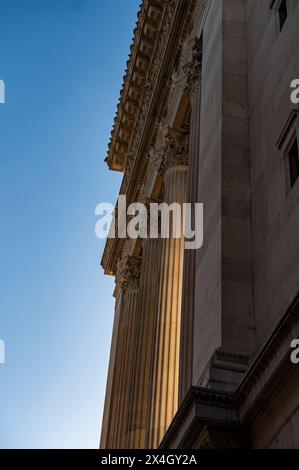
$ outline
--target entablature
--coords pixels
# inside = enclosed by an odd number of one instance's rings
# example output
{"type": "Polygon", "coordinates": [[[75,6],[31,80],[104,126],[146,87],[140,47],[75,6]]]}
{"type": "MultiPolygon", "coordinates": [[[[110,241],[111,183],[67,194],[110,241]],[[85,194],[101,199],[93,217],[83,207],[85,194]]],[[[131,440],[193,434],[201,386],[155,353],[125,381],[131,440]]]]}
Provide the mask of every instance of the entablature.
{"type": "MultiPolygon", "coordinates": [[[[120,191],[121,195],[126,195],[128,204],[139,199],[149,178],[148,173],[151,167],[151,150],[159,136],[159,132],[166,127],[184,135],[189,133],[190,125],[190,96],[195,80],[200,78],[201,64],[201,43],[197,37],[198,27],[208,0],[178,0],[158,1],[144,0],[141,7],[127,73],[110,145],[107,160],[110,169],[125,172],[120,191]]],[[[124,239],[108,239],[104,251],[102,262],[106,274],[115,274],[117,261],[123,250],[124,239]]],[[[152,193],[147,197],[157,199],[161,191],[161,179],[158,174],[156,179],[151,177],[152,183],[152,193]]]]}

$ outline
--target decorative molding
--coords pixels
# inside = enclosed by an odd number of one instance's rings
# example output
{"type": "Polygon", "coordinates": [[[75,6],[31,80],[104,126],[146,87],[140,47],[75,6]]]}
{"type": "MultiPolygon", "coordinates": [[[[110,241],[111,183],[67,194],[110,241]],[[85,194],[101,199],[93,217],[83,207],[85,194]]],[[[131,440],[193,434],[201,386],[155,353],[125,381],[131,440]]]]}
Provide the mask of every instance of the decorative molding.
{"type": "Polygon", "coordinates": [[[226,391],[235,391],[242,380],[248,368],[249,362],[249,356],[233,351],[221,348],[215,349],[215,351],[196,385],[202,387],[209,387],[226,391]]]}
{"type": "MultiPolygon", "coordinates": [[[[264,412],[265,408],[273,398],[277,389],[282,387],[298,369],[290,360],[290,343],[292,339],[299,336],[299,292],[294,301],[266,344],[243,378],[242,382],[234,393],[214,390],[209,388],[197,387],[191,387],[182,402],[168,430],[161,443],[159,448],[182,448],[186,443],[203,448],[219,448],[224,445],[230,447],[247,445],[249,441],[247,439],[250,426],[257,421],[264,412]],[[201,415],[201,410],[209,410],[206,412],[201,415]],[[225,416],[229,416],[227,423],[225,416]]],[[[233,360],[237,360],[238,356],[232,355],[233,360]]],[[[227,352],[228,357],[231,357],[231,353],[227,352]]]]}
{"type": "Polygon", "coordinates": [[[194,40],[194,44],[192,50],[192,57],[190,62],[184,66],[184,70],[187,76],[186,83],[185,82],[184,92],[188,95],[193,94],[200,85],[202,74],[202,43],[201,39],[196,37],[194,40]]]}
{"type": "Polygon", "coordinates": [[[252,422],[263,410],[263,406],[275,393],[277,384],[282,384],[298,367],[292,364],[290,358],[290,346],[292,339],[299,337],[299,292],[295,299],[262,350],[258,355],[243,379],[235,394],[235,401],[241,421],[252,422]]]}
{"type": "Polygon", "coordinates": [[[162,131],[161,136],[162,137],[158,139],[157,143],[152,151],[155,164],[157,170],[162,178],[169,170],[180,167],[188,167],[189,151],[189,135],[185,135],[177,133],[171,130],[167,130],[166,132],[162,131]]]}
{"type": "MultiPolygon", "coordinates": [[[[126,194],[128,204],[138,200],[140,191],[145,183],[149,189],[148,174],[148,166],[150,162],[149,147],[151,142],[155,141],[156,134],[165,115],[171,95],[172,74],[175,62],[184,48],[189,50],[188,54],[191,58],[194,32],[196,27],[193,21],[193,17],[200,18],[207,5],[207,0],[143,0],[139,15],[133,44],[131,48],[131,55],[122,92],[108,153],[107,162],[111,169],[125,171],[119,194],[126,194]],[[144,51],[147,46],[147,59],[143,56],[137,59],[141,47],[144,51]],[[135,96],[135,101],[127,100],[130,95],[135,96]],[[144,46],[145,39],[152,44],[144,46]]],[[[115,274],[117,260],[121,255],[124,245],[124,241],[120,239],[107,239],[101,263],[106,274],[115,274]]],[[[188,117],[188,109],[184,110],[188,117]]],[[[157,188],[159,193],[162,188],[157,188]]]]}
{"type": "Polygon", "coordinates": [[[149,68],[163,14],[164,6],[165,2],[161,0],[142,0],[137,17],[137,22],[134,31],[134,35],[133,42],[131,46],[122,88],[112,131],[106,159],[108,165],[110,169],[118,171],[123,171],[131,137],[137,118],[138,113],[145,87],[149,68]]]}
{"type": "Polygon", "coordinates": [[[121,290],[127,290],[131,291],[138,290],[139,286],[140,272],[140,267],[141,263],[140,260],[126,254],[119,258],[117,263],[116,278],[116,283],[121,290]]]}
{"type": "Polygon", "coordinates": [[[179,0],[169,0],[168,2],[164,2],[165,8],[162,22],[157,40],[156,49],[155,47],[153,58],[152,58],[150,71],[141,103],[136,121],[136,125],[133,132],[130,147],[130,151],[134,156],[134,161],[136,161],[136,157],[140,143],[143,130],[147,118],[153,95],[156,83],[157,82],[166,50],[166,47],[176,10],[179,0]]]}
{"type": "Polygon", "coordinates": [[[210,425],[204,427],[199,436],[199,437],[194,446],[194,448],[199,449],[245,449],[250,447],[249,444],[250,441],[248,433],[246,429],[240,427],[235,429],[235,432],[231,432],[234,431],[228,427],[215,426],[208,426],[210,425]]]}
{"type": "Polygon", "coordinates": [[[181,448],[216,448],[216,441],[214,438],[214,444],[211,435],[215,435],[217,429],[218,443],[220,446],[220,434],[222,438],[221,448],[223,448],[223,440],[225,440],[227,446],[229,441],[232,447],[236,447],[236,442],[232,443],[231,435],[235,436],[236,431],[241,435],[247,437],[247,428],[239,425],[237,414],[235,413],[232,393],[218,391],[206,388],[196,387],[191,387],[177,412],[160,445],[160,449],[181,448]]]}

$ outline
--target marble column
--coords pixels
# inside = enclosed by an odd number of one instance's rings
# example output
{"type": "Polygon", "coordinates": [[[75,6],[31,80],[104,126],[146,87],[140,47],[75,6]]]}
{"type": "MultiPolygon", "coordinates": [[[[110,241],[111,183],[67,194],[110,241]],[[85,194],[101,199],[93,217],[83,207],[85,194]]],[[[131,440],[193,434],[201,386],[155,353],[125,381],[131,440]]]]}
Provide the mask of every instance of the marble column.
{"type": "MultiPolygon", "coordinates": [[[[162,240],[161,265],[161,273],[158,302],[156,339],[155,344],[155,352],[153,366],[153,379],[151,396],[150,419],[147,443],[149,448],[157,448],[161,440],[173,418],[178,406],[179,367],[180,347],[181,311],[184,245],[183,236],[177,238],[171,237],[162,240]]],[[[164,193],[164,201],[169,204],[186,202],[187,188],[188,153],[188,137],[169,131],[165,134],[164,147],[158,151],[159,170],[164,179],[165,188],[164,193]]]]}

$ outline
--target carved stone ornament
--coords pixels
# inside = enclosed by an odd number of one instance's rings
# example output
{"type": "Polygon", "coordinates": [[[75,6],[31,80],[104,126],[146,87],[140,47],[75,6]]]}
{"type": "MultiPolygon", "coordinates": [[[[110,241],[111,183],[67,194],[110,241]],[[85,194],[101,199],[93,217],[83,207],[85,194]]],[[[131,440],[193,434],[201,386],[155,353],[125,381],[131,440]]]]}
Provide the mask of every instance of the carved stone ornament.
{"type": "Polygon", "coordinates": [[[184,71],[187,76],[184,88],[184,92],[189,95],[193,93],[198,85],[199,86],[201,80],[202,66],[202,44],[200,38],[195,38],[194,43],[192,50],[192,56],[191,61],[184,66],[184,71]]]}
{"type": "Polygon", "coordinates": [[[154,149],[151,149],[152,158],[154,159],[156,167],[160,175],[164,176],[169,169],[174,168],[180,166],[188,166],[189,148],[189,136],[171,131],[164,134],[162,139],[159,138],[154,149]]]}
{"type": "Polygon", "coordinates": [[[134,157],[132,153],[129,153],[126,160],[124,177],[122,185],[123,192],[127,192],[126,191],[131,175],[134,162],[134,157]]]}
{"type": "Polygon", "coordinates": [[[118,259],[117,263],[116,282],[121,289],[134,290],[138,290],[139,286],[140,272],[140,260],[130,256],[125,255],[118,259]]]}

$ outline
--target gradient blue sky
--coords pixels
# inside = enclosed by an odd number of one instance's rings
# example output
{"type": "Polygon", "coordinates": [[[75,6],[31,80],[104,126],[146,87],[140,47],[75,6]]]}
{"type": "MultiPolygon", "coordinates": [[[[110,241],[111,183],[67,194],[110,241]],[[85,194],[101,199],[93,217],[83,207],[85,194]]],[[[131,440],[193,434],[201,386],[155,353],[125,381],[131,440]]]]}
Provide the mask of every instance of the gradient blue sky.
{"type": "Polygon", "coordinates": [[[97,218],[93,213],[98,202],[115,202],[122,175],[108,172],[104,160],[139,4],[137,0],[0,0],[0,78],[6,83],[6,105],[0,105],[0,193],[1,221],[0,244],[0,338],[6,343],[6,365],[0,365],[0,448],[94,448],[98,446],[113,318],[113,279],[104,277],[98,263],[104,244],[95,237],[94,229],[97,218]]]}

